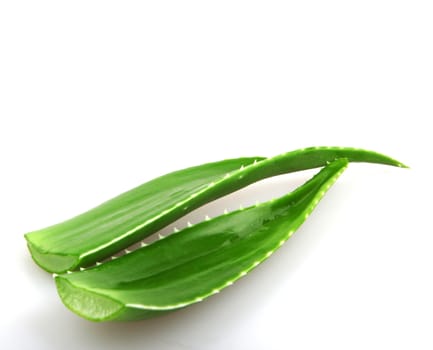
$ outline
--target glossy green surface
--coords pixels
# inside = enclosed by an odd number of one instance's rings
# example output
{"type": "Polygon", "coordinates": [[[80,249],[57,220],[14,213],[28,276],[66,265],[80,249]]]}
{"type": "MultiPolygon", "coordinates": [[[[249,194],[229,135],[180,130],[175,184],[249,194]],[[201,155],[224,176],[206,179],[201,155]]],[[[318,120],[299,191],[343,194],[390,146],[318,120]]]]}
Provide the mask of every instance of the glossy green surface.
{"type": "Polygon", "coordinates": [[[291,193],[278,199],[227,214],[185,229],[119,258],[84,271],[55,276],[55,282],[60,296],[65,305],[74,312],[90,320],[96,321],[141,319],[150,317],[181,308],[200,301],[218,292],[246,274],[269,256],[284,243],[305,220],[325,193],[347,166],[347,159],[339,159],[329,164],[309,181],[291,193]]]}
{"type": "Polygon", "coordinates": [[[36,263],[47,271],[57,273],[92,264],[107,257],[112,255],[154,232],[192,210],[198,203],[188,199],[206,189],[210,183],[218,180],[243,166],[247,165],[264,158],[257,157],[253,158],[241,158],[206,164],[174,172],[160,177],[143,184],[108,201],[95,208],[62,223],[29,233],[25,235],[32,256],[36,263]]]}
{"type": "Polygon", "coordinates": [[[234,159],[199,166],[182,170],[159,177],[119,196],[85,213],[59,224],[26,234],[29,249],[35,262],[47,271],[59,273],[94,264],[137,242],[204,204],[265,178],[281,174],[323,166],[338,158],[346,158],[352,162],[369,162],[404,167],[400,162],[378,153],[359,149],[335,147],[313,147],[287,153],[268,159],[259,157],[234,159]]]}

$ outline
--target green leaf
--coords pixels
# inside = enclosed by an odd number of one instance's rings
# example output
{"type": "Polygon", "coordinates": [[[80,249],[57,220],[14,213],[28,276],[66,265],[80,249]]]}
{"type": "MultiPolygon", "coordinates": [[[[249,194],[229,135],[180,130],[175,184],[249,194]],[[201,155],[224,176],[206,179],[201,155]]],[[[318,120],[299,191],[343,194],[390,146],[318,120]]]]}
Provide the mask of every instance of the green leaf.
{"type": "Polygon", "coordinates": [[[269,256],[285,242],[306,219],[326,192],[347,166],[347,159],[339,159],[328,165],[309,181],[291,193],[278,199],[220,216],[185,229],[121,257],[84,271],[55,276],[55,280],[61,299],[68,308],[81,316],[93,321],[124,320],[147,318],[184,307],[202,300],[218,292],[246,274],[269,256]]]}
{"type": "Polygon", "coordinates": [[[336,159],[345,157],[350,161],[378,163],[404,167],[400,162],[378,153],[359,149],[335,147],[313,147],[287,153],[268,159],[259,157],[234,159],[211,163],[178,171],[159,177],[108,201],[95,208],[62,223],[26,234],[29,249],[35,262],[47,271],[59,273],[94,264],[141,240],[202,205],[265,178],[281,174],[323,166],[336,159]]]}

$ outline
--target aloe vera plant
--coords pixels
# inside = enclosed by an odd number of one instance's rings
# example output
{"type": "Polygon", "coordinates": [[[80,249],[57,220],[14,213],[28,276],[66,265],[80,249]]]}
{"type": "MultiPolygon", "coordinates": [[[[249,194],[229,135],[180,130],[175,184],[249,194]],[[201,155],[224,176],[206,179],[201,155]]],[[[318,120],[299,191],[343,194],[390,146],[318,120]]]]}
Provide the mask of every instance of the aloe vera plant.
{"type": "Polygon", "coordinates": [[[218,292],[246,274],[267,258],[287,240],[304,221],[347,165],[347,159],[339,159],[329,164],[309,181],[291,193],[278,199],[220,216],[185,229],[121,257],[84,271],[54,276],[60,297],[68,308],[79,315],[92,321],[129,320],[147,318],[178,309],[200,301],[218,292]]]}
{"type": "Polygon", "coordinates": [[[246,274],[267,258],[286,241],[305,220],[329,188],[346,167],[348,162],[369,162],[405,167],[402,163],[379,153],[351,148],[327,147],[313,147],[283,154],[272,158],[255,157],[234,159],[211,163],[171,173],[146,183],[70,220],[26,235],[29,248],[33,258],[44,269],[53,272],[59,295],[66,306],[79,315],[92,321],[131,320],[151,317],[179,309],[202,300],[218,292],[246,274]],[[325,167],[311,179],[291,193],[278,199],[223,215],[187,228],[140,248],[121,257],[101,264],[97,262],[142,239],[194,209],[210,201],[267,177],[321,166],[325,167]],[[63,273],[79,266],[81,271],[63,273]],[[95,266],[83,268],[96,262],[95,266]]]}
{"type": "Polygon", "coordinates": [[[262,179],[281,174],[324,166],[337,158],[346,158],[351,162],[363,162],[378,163],[404,167],[402,163],[379,153],[352,148],[330,147],[312,147],[287,153],[271,158],[256,157],[234,159],[211,163],[174,172],[155,179],[104,203],[97,207],[62,223],[26,234],[27,244],[34,260],[40,267],[50,272],[61,273],[81,267],[90,266],[141,240],[202,205],[262,179]]]}

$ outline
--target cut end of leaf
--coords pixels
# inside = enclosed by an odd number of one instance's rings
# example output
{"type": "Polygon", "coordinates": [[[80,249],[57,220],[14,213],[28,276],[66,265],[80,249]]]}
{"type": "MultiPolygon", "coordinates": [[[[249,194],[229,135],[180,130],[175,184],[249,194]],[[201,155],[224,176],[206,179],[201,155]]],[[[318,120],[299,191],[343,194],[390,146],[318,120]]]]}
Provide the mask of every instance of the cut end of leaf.
{"type": "Polygon", "coordinates": [[[28,248],[35,263],[46,271],[54,273],[62,273],[67,271],[72,270],[77,266],[78,262],[78,257],[70,255],[55,254],[41,251],[38,247],[31,243],[26,236],[28,248]]]}
{"type": "Polygon", "coordinates": [[[99,322],[102,321],[106,321],[115,318],[125,308],[123,304],[106,296],[75,286],[64,278],[60,276],[55,276],[55,281],[58,292],[63,302],[67,308],[79,315],[91,321],[99,322]]]}

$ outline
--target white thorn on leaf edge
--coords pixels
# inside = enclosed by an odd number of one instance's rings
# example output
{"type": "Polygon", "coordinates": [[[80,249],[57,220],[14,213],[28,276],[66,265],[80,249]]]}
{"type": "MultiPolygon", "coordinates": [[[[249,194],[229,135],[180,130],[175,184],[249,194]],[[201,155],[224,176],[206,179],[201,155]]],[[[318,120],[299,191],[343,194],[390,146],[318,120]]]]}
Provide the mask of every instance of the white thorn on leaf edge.
{"type": "Polygon", "coordinates": [[[226,209],[224,209],[224,214],[228,214],[228,210],[226,209]]]}
{"type": "Polygon", "coordinates": [[[165,238],[165,236],[161,234],[158,234],[159,239],[161,239],[165,238]]]}
{"type": "Polygon", "coordinates": [[[209,215],[206,215],[205,218],[206,221],[209,221],[210,219],[209,215]]]}
{"type": "Polygon", "coordinates": [[[124,249],[125,254],[129,254],[131,251],[127,249],[124,249]]]}
{"type": "Polygon", "coordinates": [[[148,245],[144,242],[140,242],[140,246],[143,247],[147,246],[148,245]]]}
{"type": "Polygon", "coordinates": [[[192,227],[194,225],[190,224],[192,223],[188,221],[187,224],[188,227],[192,227]]]}
{"type": "Polygon", "coordinates": [[[175,233],[180,231],[179,230],[177,227],[176,227],[174,227],[173,230],[175,233]]]}

